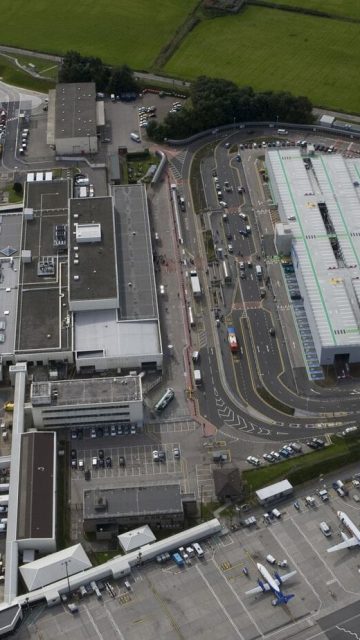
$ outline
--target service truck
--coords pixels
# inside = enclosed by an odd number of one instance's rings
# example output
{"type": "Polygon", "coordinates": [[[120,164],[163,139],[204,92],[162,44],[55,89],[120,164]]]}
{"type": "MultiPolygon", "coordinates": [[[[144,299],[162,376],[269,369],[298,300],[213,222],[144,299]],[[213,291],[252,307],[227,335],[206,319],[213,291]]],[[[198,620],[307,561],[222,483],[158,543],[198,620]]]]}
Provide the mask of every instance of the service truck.
{"type": "Polygon", "coordinates": [[[238,344],[234,327],[228,327],[227,329],[228,337],[228,341],[230,348],[230,349],[233,353],[238,351],[238,344]]]}
{"type": "Polygon", "coordinates": [[[185,563],[183,558],[182,557],[179,553],[174,553],[172,556],[173,561],[177,564],[177,566],[183,567],[185,563]]]}

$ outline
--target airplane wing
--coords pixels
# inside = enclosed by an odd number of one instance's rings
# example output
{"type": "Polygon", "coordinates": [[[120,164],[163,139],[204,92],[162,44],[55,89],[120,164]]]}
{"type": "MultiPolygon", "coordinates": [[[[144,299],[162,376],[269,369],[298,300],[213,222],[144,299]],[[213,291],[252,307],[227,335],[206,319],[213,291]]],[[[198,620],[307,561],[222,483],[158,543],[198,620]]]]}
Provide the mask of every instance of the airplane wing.
{"type": "Polygon", "coordinates": [[[352,537],[345,540],[343,542],[329,548],[327,550],[328,553],[332,553],[332,552],[344,549],[353,547],[359,545],[359,541],[356,537],[352,537]]]}
{"type": "MultiPolygon", "coordinates": [[[[256,587],[246,592],[245,591],[245,595],[255,595],[261,593],[263,593],[263,588],[259,586],[256,587]]],[[[265,591],[270,591],[270,588],[268,584],[264,582],[263,585],[265,591]]]]}
{"type": "Polygon", "coordinates": [[[276,582],[277,582],[279,586],[283,583],[292,578],[298,572],[294,571],[292,571],[280,576],[281,580],[280,582],[276,577],[276,582]]]}

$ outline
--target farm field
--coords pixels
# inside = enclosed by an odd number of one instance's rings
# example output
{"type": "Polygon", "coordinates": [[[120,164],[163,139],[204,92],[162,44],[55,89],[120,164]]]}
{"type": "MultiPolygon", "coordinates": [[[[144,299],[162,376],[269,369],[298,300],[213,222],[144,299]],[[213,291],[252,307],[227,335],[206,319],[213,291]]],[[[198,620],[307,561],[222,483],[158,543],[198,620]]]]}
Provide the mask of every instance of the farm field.
{"type": "Polygon", "coordinates": [[[279,4],[300,7],[305,9],[322,11],[327,13],[346,17],[350,17],[360,19],[360,4],[358,0],[279,0],[279,4]]]}
{"type": "Polygon", "coordinates": [[[354,88],[358,86],[358,61],[360,57],[360,24],[315,17],[258,7],[248,7],[245,11],[235,16],[229,16],[203,21],[191,32],[166,65],[165,70],[168,75],[192,80],[200,75],[228,78],[240,85],[251,85],[257,90],[288,90],[295,94],[308,96],[315,105],[352,112],[360,112],[360,92],[354,88]]]}
{"type": "Polygon", "coordinates": [[[82,55],[92,55],[101,57],[103,61],[115,65],[126,63],[139,70],[150,68],[163,46],[170,40],[178,27],[197,3],[197,0],[152,0],[118,0],[114,1],[98,0],[96,2],[64,0],[59,3],[52,3],[47,0],[36,0],[36,4],[25,0],[1,0],[0,40],[2,44],[16,46],[26,49],[62,54],[71,49],[79,51],[82,55]]]}

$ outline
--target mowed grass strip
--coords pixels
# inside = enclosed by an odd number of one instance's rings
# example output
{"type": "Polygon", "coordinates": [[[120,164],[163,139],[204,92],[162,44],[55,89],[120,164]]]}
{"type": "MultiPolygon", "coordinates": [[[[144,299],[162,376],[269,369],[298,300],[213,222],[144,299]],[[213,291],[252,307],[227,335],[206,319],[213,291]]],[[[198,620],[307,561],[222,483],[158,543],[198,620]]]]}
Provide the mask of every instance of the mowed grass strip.
{"type": "Polygon", "coordinates": [[[360,112],[360,92],[358,88],[358,62],[360,58],[360,25],[352,23],[257,7],[248,7],[242,14],[202,21],[188,36],[166,65],[165,70],[167,74],[191,80],[202,74],[230,79],[241,85],[251,85],[257,90],[289,90],[295,94],[308,96],[315,105],[355,112],[360,112]]]}
{"type": "Polygon", "coordinates": [[[82,55],[92,55],[101,57],[103,61],[114,65],[126,63],[137,69],[149,69],[163,46],[169,41],[176,30],[196,4],[198,0],[97,0],[93,2],[86,0],[64,0],[58,3],[47,0],[38,0],[34,3],[27,0],[1,0],[0,39],[1,44],[16,46],[26,49],[62,54],[71,49],[79,51],[82,55]]]}
{"type": "Polygon", "coordinates": [[[315,10],[339,16],[360,19],[360,4],[359,0],[278,0],[279,4],[304,8],[306,10],[315,10]]]}

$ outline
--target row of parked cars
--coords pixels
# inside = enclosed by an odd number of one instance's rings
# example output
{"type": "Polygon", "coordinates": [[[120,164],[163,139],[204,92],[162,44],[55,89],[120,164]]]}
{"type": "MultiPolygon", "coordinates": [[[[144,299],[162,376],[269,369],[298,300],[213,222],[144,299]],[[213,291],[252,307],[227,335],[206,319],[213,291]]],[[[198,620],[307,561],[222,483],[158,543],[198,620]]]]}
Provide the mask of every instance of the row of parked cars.
{"type": "MultiPolygon", "coordinates": [[[[284,446],[279,449],[279,451],[272,451],[269,453],[264,453],[263,457],[267,462],[272,463],[278,462],[283,459],[286,459],[294,455],[302,453],[302,445],[298,443],[294,442],[284,446]]],[[[306,442],[307,446],[312,449],[319,449],[325,447],[325,441],[319,438],[314,437],[313,439],[306,442]]],[[[250,464],[254,466],[260,466],[261,460],[254,456],[248,456],[246,460],[250,464]]]]}
{"type": "Polygon", "coordinates": [[[71,430],[71,439],[81,439],[85,436],[93,439],[98,438],[121,435],[136,435],[136,428],[134,425],[126,424],[122,425],[118,424],[112,424],[110,425],[106,425],[103,427],[92,427],[84,431],[82,428],[74,429],[71,430]]]}

